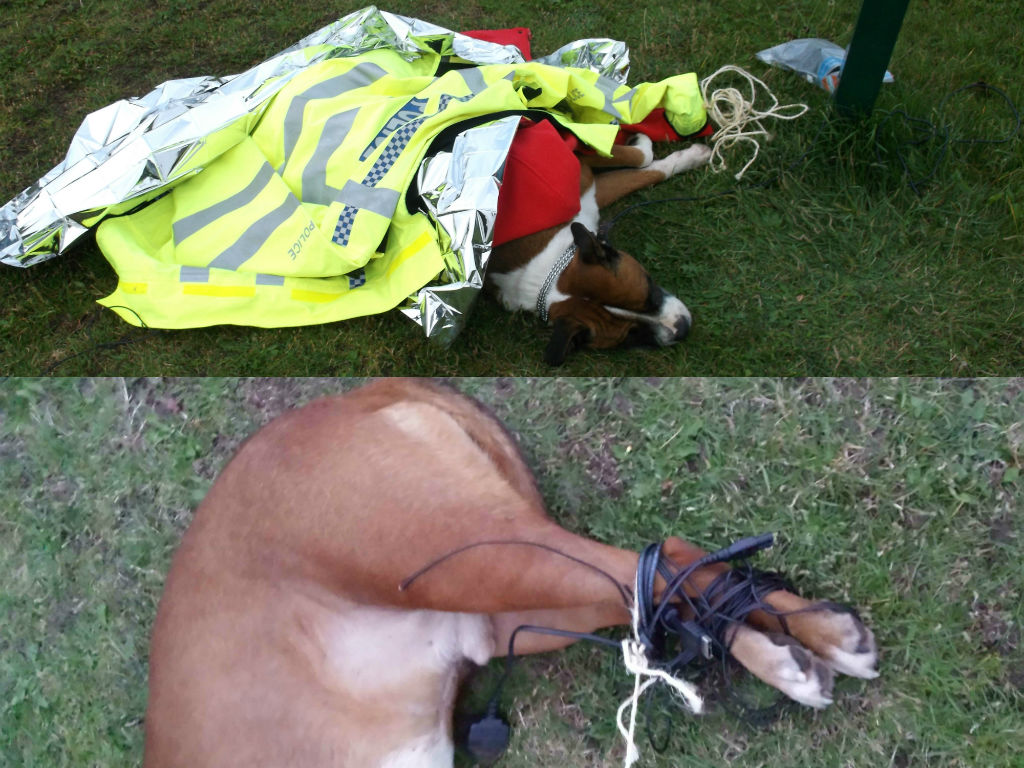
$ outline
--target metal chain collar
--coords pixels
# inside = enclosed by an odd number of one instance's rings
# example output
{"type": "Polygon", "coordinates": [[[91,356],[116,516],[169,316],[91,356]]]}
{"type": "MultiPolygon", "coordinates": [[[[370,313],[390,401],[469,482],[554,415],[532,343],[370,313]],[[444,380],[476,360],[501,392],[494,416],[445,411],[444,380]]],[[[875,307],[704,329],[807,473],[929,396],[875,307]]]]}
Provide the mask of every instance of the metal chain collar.
{"type": "Polygon", "coordinates": [[[537,313],[541,320],[546,323],[548,322],[548,313],[547,298],[556,281],[564,271],[575,256],[576,248],[575,242],[569,244],[569,246],[561,256],[555,263],[542,286],[538,295],[536,307],[537,313]]]}

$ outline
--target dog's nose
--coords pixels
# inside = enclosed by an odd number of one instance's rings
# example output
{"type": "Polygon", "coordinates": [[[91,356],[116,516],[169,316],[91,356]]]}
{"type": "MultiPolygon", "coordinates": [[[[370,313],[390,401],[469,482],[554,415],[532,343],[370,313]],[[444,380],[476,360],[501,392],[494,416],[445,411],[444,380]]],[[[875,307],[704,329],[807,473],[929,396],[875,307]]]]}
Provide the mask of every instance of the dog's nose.
{"type": "Polygon", "coordinates": [[[689,318],[683,315],[674,325],[674,341],[682,341],[688,334],[691,327],[691,322],[689,318]]]}

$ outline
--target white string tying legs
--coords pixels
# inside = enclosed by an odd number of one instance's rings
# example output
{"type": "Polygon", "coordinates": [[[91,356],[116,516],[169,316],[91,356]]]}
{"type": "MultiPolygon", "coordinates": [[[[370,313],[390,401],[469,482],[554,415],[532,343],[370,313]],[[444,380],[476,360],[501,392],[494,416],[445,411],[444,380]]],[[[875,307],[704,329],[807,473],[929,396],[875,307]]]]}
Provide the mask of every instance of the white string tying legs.
{"type": "Polygon", "coordinates": [[[708,116],[717,129],[711,139],[713,150],[708,164],[713,172],[722,172],[727,166],[722,152],[741,142],[753,144],[755,152],[735,176],[738,181],[759,155],[759,136],[770,142],[773,137],[760,121],[769,118],[792,120],[804,115],[810,108],[803,103],[782,105],[763,82],[745,70],[732,65],[726,65],[700,82],[700,89],[708,116]],[[725,73],[734,73],[746,79],[750,89],[749,102],[739,89],[734,87],[719,88],[709,93],[711,81],[725,73]],[[757,94],[757,86],[761,87],[771,101],[771,105],[765,110],[756,109],[754,105],[757,94]]]}
{"type": "Polygon", "coordinates": [[[702,712],[703,703],[695,686],[686,681],[675,678],[663,670],[651,667],[647,658],[645,646],[640,642],[638,627],[639,621],[638,606],[636,596],[639,591],[639,583],[635,582],[632,610],[632,630],[633,638],[622,640],[623,661],[628,672],[634,675],[634,692],[620,706],[617,713],[617,724],[620,733],[626,741],[626,753],[624,767],[629,768],[639,760],[639,752],[635,742],[635,732],[637,709],[640,698],[646,690],[660,681],[669,685],[685,702],[696,715],[702,712]],[[628,727],[623,723],[623,714],[627,708],[631,708],[628,727]]]}

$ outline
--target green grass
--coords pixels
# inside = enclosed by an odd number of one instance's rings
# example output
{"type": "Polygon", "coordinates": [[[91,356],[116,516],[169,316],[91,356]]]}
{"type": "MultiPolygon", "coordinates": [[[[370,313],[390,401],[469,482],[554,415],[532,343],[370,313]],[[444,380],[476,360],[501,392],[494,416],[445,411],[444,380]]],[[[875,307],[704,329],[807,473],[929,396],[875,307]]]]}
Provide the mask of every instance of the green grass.
{"type": "MultiPolygon", "coordinates": [[[[793,168],[831,112],[827,96],[791,73],[769,69],[752,58],[756,51],[793,37],[820,36],[846,44],[852,35],[857,5],[810,0],[778,4],[761,2],[668,4],[562,0],[538,6],[520,1],[419,3],[402,0],[385,7],[457,29],[532,26],[534,52],[545,53],[570,40],[591,36],[622,38],[632,47],[632,83],[692,70],[704,77],[725,64],[736,63],[763,77],[783,102],[805,101],[813,110],[799,121],[782,124],[747,179],[756,184],[783,173],[777,185],[707,202],[666,204],[633,213],[616,229],[615,238],[644,261],[658,281],[681,296],[695,313],[695,332],[684,345],[665,350],[578,354],[564,369],[569,374],[853,374],[988,375],[1020,372],[1023,362],[1021,295],[1024,273],[1020,207],[1024,189],[1022,141],[995,145],[954,145],[920,198],[911,190],[893,152],[907,130],[898,122],[883,127],[880,161],[873,137],[882,112],[862,124],[829,120],[804,162],[793,168]]],[[[93,243],[85,242],[63,257],[27,270],[0,269],[0,373],[217,375],[548,374],[541,357],[547,333],[531,315],[509,316],[489,302],[480,302],[461,338],[448,350],[425,342],[419,329],[395,313],[318,327],[270,330],[233,327],[139,334],[93,301],[111,291],[117,279],[93,243]]],[[[0,70],[0,201],[11,198],[57,163],[83,116],[121,97],[142,94],[168,78],[240,72],[359,5],[326,5],[305,0],[169,2],[103,0],[87,3],[13,0],[5,5],[0,70]]],[[[947,92],[978,79],[1006,88],[1016,103],[1023,103],[1024,27],[999,20],[1016,18],[1016,3],[968,1],[911,5],[891,65],[898,82],[883,89],[877,110],[901,109],[949,126],[953,136],[990,138],[1007,133],[1013,123],[999,98],[971,92],[954,97],[940,115],[934,112],[947,92]]],[[[700,171],[636,196],[644,200],[721,191],[732,186],[731,176],[700,171]]],[[[933,142],[912,152],[908,161],[916,178],[926,174],[940,153],[933,142]]]]}
{"type": "MultiPolygon", "coordinates": [[[[656,758],[643,742],[644,766],[783,766],[787,768],[907,766],[1019,767],[1024,703],[1020,550],[1024,511],[1024,380],[541,380],[477,379],[456,383],[491,406],[518,435],[553,515],[565,527],[631,549],[673,533],[712,548],[752,532],[778,531],[780,544],[757,561],[763,567],[785,569],[805,592],[857,606],[880,640],[882,677],[872,683],[846,679],[838,683],[834,705],[822,713],[795,708],[766,730],[755,730],[716,709],[701,719],[674,712],[669,755],[656,758]]],[[[140,762],[149,630],[169,558],[198,501],[241,440],[274,415],[319,394],[355,386],[352,380],[9,380],[0,387],[0,766],[131,766],[140,762]]],[[[504,767],[622,765],[622,749],[613,724],[616,706],[632,686],[613,655],[593,646],[577,646],[564,653],[534,657],[518,664],[504,703],[516,730],[504,767]]],[[[469,685],[468,700],[485,701],[496,676],[495,664],[469,685]]]]}

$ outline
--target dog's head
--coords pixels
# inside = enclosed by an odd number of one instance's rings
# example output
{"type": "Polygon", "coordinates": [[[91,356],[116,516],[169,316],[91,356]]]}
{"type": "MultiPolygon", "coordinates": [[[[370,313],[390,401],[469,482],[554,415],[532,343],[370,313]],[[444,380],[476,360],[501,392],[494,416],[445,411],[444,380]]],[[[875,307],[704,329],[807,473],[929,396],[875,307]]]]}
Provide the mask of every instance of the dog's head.
{"type": "Polygon", "coordinates": [[[635,258],[610,246],[581,224],[574,221],[571,228],[577,251],[554,285],[559,296],[550,306],[548,313],[553,326],[553,332],[545,353],[548,364],[560,365],[574,349],[583,347],[608,348],[626,345],[666,346],[682,340],[691,329],[691,315],[684,303],[657,285],[635,258]]]}

